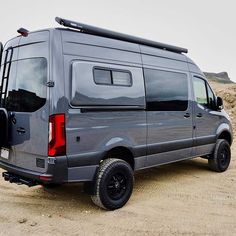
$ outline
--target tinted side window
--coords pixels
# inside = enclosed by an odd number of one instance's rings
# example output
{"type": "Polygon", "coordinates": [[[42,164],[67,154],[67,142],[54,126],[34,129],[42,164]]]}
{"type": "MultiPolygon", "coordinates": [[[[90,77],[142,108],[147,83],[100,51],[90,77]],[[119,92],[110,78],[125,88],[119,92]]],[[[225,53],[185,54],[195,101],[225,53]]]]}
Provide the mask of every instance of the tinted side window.
{"type": "Polygon", "coordinates": [[[111,85],[112,83],[111,71],[110,70],[100,69],[96,69],[98,68],[94,69],[94,77],[95,83],[103,85],[111,85]]]}
{"type": "Polygon", "coordinates": [[[198,103],[202,105],[207,106],[208,102],[207,98],[207,94],[205,82],[204,80],[196,77],[194,77],[193,82],[195,95],[195,99],[197,102],[198,103]]]}
{"type": "Polygon", "coordinates": [[[94,80],[96,84],[104,85],[108,85],[125,86],[131,86],[132,84],[132,82],[131,73],[127,72],[128,71],[123,71],[111,69],[106,69],[94,68],[94,80]]]}
{"type": "Polygon", "coordinates": [[[132,84],[131,78],[131,74],[127,72],[116,71],[112,71],[112,75],[113,83],[114,85],[127,86],[131,86],[132,84]]]}
{"type": "Polygon", "coordinates": [[[6,100],[6,108],[11,111],[24,112],[33,112],[39,109],[45,104],[46,100],[46,96],[47,68],[47,60],[44,58],[32,58],[30,59],[26,59],[12,62],[12,66],[11,70],[16,67],[16,74],[15,78],[10,76],[9,81],[8,88],[8,92],[6,100]]]}
{"type": "Polygon", "coordinates": [[[156,111],[185,111],[188,106],[188,82],[186,74],[158,70],[148,69],[144,69],[144,73],[146,86],[146,92],[147,110],[156,111]]]}

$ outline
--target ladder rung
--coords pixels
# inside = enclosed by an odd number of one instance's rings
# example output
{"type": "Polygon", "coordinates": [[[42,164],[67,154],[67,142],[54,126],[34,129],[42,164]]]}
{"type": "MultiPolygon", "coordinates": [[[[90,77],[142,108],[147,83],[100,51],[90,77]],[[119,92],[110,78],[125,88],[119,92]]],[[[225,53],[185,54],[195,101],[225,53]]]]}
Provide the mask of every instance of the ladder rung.
{"type": "Polygon", "coordinates": [[[13,48],[9,48],[6,53],[5,59],[4,62],[3,72],[4,72],[2,76],[2,80],[0,88],[0,105],[3,106],[6,102],[7,88],[9,77],[11,65],[11,62],[13,54],[13,48]]]}

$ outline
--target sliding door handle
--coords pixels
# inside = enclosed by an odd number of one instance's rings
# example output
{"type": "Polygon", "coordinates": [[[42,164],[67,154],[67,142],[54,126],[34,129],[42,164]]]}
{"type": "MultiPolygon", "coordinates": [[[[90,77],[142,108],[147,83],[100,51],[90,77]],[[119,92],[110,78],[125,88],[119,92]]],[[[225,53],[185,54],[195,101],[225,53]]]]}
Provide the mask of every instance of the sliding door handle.
{"type": "Polygon", "coordinates": [[[184,117],[186,118],[190,118],[190,113],[185,113],[184,117]]]}
{"type": "Polygon", "coordinates": [[[199,118],[203,116],[202,113],[197,113],[196,117],[197,116],[199,118]]]}
{"type": "Polygon", "coordinates": [[[20,127],[18,129],[17,127],[17,132],[20,134],[24,134],[26,132],[24,128],[20,127]]]}

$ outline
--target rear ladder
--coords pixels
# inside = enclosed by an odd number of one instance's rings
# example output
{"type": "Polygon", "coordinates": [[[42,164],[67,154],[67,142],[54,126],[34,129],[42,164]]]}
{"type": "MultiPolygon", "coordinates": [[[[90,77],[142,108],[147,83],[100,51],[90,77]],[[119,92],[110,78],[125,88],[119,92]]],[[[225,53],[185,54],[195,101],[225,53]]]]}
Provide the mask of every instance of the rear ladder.
{"type": "Polygon", "coordinates": [[[0,107],[5,107],[8,84],[10,72],[12,59],[13,53],[13,49],[14,48],[10,47],[6,50],[6,54],[4,62],[3,69],[2,77],[0,89],[0,107]]]}

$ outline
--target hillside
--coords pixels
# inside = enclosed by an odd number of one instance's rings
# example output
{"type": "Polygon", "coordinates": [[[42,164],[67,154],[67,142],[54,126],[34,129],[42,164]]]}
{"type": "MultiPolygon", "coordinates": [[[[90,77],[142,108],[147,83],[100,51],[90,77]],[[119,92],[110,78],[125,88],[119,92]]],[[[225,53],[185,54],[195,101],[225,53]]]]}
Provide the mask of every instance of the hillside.
{"type": "Polygon", "coordinates": [[[209,81],[217,82],[226,84],[233,83],[233,82],[229,77],[227,72],[213,73],[208,72],[204,72],[205,75],[209,81]]]}
{"type": "Polygon", "coordinates": [[[224,107],[225,109],[228,113],[231,119],[234,129],[234,134],[236,134],[236,83],[232,83],[222,84],[221,82],[217,82],[209,80],[210,83],[212,87],[216,93],[216,95],[222,97],[224,101],[224,107]]]}
{"type": "Polygon", "coordinates": [[[215,92],[217,96],[219,96],[223,98],[224,102],[224,107],[231,119],[232,124],[234,129],[234,134],[236,134],[236,83],[233,82],[229,77],[227,72],[214,73],[204,72],[204,73],[215,92]]]}

